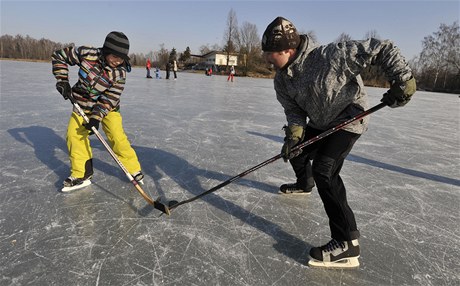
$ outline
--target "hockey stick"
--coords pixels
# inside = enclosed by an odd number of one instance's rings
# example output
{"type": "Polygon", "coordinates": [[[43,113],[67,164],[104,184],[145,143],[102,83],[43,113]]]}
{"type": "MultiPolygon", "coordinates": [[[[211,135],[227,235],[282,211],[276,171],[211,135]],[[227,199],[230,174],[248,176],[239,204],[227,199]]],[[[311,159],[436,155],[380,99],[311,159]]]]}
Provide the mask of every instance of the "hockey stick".
{"type": "MultiPolygon", "coordinates": [[[[279,154],[245,171],[200,194],[193,197],[189,199],[178,202],[176,201],[169,201],[169,210],[176,208],[181,205],[194,201],[199,198],[216,191],[221,188],[246,175],[281,158],[283,155],[279,154]]],[[[313,143],[318,141],[335,132],[343,128],[351,123],[364,117],[386,106],[385,102],[377,105],[334,127],[325,131],[318,135],[292,148],[291,152],[301,149],[313,143]]]]}
{"type": "MultiPolygon", "coordinates": [[[[104,146],[114,160],[123,171],[127,177],[135,187],[140,194],[148,203],[152,205],[157,209],[168,215],[170,214],[169,208],[158,200],[154,200],[143,190],[139,184],[132,176],[125,167],[105,140],[97,129],[93,126],[91,130],[96,136],[104,146]]],[[[71,94],[69,98],[74,107],[83,118],[86,123],[89,123],[89,119],[82,109],[71,94]]]]}

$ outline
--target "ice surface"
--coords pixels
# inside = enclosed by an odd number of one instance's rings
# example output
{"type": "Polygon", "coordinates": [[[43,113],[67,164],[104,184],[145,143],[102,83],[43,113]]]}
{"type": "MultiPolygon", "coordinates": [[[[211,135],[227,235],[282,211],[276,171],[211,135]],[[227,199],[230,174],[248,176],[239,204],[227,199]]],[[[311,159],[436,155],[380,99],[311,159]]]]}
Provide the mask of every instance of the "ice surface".
{"type": "MultiPolygon", "coordinates": [[[[329,241],[328,223],[317,190],[309,197],[286,197],[277,194],[278,185],[294,179],[290,166],[279,160],[201,199],[179,207],[168,217],[146,204],[96,138],[92,139],[95,168],[93,184],[86,189],[68,194],[58,192],[60,185],[70,172],[64,135],[72,106],[57,93],[50,63],[34,63],[1,61],[0,152],[2,165],[0,175],[0,285],[460,285],[460,258],[459,200],[460,194],[459,95],[418,92],[406,107],[397,109],[384,108],[371,116],[370,129],[357,143],[345,163],[342,173],[362,237],[361,268],[356,271],[310,269],[306,266],[309,248],[329,241]]],[[[124,127],[139,157],[146,176],[143,188],[154,198],[183,200],[203,192],[277,154],[282,145],[284,114],[274,95],[272,80],[236,77],[234,83],[226,82],[226,77],[180,72],[176,81],[146,79],[144,68],[133,68],[121,101],[124,127]]],[[[383,89],[367,88],[374,105],[379,102],[383,89]]]]}

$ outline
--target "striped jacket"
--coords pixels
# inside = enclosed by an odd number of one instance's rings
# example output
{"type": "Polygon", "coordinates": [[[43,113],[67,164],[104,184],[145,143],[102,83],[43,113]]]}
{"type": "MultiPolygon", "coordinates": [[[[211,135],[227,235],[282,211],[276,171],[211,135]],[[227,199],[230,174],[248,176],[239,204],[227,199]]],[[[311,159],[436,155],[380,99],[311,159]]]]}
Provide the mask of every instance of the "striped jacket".
{"type": "MultiPolygon", "coordinates": [[[[316,129],[325,130],[335,126],[351,118],[369,107],[368,98],[360,74],[367,65],[379,65],[389,81],[405,82],[412,76],[412,72],[405,60],[401,55],[399,49],[389,41],[383,41],[375,39],[370,39],[363,41],[350,41],[320,46],[314,43],[308,36],[301,35],[301,43],[297,56],[289,66],[277,72],[274,82],[277,98],[283,107],[289,125],[295,125],[306,126],[308,117],[308,125],[316,129]]],[[[368,122],[368,117],[347,126],[343,129],[355,133],[360,134],[366,131],[368,122]]]]}
{"type": "Polygon", "coordinates": [[[82,108],[90,117],[101,121],[110,111],[119,111],[120,97],[125,85],[127,69],[124,64],[116,68],[112,68],[106,64],[101,49],[83,46],[79,47],[67,47],[63,49],[55,51],[52,55],[52,71],[57,81],[69,81],[69,66],[79,65],[78,79],[77,83],[72,87],[72,92],[75,99],[82,108]]]}

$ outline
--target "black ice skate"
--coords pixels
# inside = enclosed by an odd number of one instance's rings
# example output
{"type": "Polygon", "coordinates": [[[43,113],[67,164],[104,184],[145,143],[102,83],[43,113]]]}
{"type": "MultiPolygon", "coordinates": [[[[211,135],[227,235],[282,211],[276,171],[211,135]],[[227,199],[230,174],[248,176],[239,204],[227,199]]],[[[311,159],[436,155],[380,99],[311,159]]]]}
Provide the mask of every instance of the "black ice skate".
{"type": "Polygon", "coordinates": [[[90,185],[91,183],[91,176],[86,178],[77,178],[70,176],[69,177],[65,179],[63,183],[63,187],[61,190],[61,192],[68,192],[80,189],[90,185]]]}
{"type": "Polygon", "coordinates": [[[315,247],[310,250],[310,259],[308,265],[312,267],[316,267],[338,269],[349,268],[347,269],[359,268],[359,263],[358,259],[360,254],[359,244],[357,239],[350,241],[337,241],[333,239],[325,245],[320,247],[315,247]]]}
{"type": "Polygon", "coordinates": [[[311,193],[312,189],[307,187],[307,189],[305,190],[296,186],[298,185],[295,183],[291,183],[293,184],[284,184],[280,186],[280,190],[278,192],[279,194],[283,194],[302,195],[308,195],[311,193]]]}

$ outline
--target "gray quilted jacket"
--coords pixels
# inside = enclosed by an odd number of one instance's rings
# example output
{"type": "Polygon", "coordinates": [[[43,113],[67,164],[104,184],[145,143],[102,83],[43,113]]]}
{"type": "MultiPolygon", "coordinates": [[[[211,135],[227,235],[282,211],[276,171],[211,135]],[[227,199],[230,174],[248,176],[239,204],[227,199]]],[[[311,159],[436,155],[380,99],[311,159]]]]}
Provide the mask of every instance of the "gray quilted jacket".
{"type": "MultiPolygon", "coordinates": [[[[323,46],[318,46],[307,35],[301,35],[301,45],[294,61],[287,67],[277,72],[274,82],[277,98],[283,107],[289,125],[299,125],[304,126],[308,125],[316,129],[325,130],[351,118],[362,111],[369,109],[368,98],[360,74],[367,65],[379,65],[389,81],[406,82],[412,75],[411,70],[397,47],[391,42],[386,40],[370,39],[362,41],[350,41],[339,43],[333,43],[323,46]]],[[[353,123],[343,129],[354,133],[361,134],[367,130],[368,116],[364,119],[353,123]]]]}

